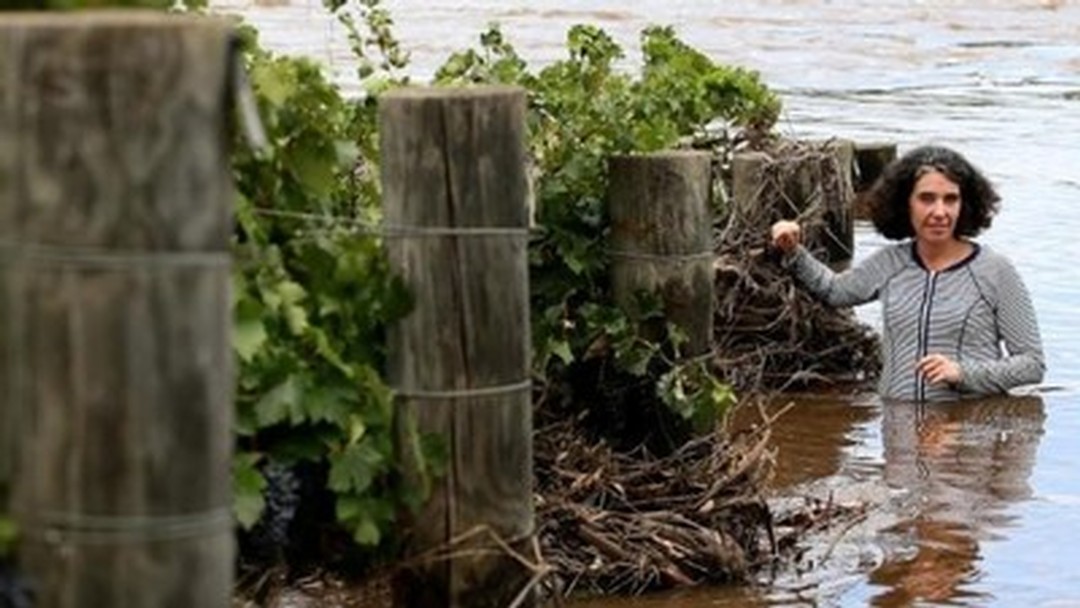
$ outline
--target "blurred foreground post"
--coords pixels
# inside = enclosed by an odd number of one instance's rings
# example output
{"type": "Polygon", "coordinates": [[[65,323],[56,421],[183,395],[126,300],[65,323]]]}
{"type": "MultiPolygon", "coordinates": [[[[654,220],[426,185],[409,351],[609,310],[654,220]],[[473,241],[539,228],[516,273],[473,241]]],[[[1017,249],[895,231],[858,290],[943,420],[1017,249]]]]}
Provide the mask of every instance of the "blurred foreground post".
{"type": "Polygon", "coordinates": [[[159,13],[111,12],[15,14],[0,19],[0,246],[3,276],[4,421],[16,443],[11,508],[23,537],[18,550],[21,568],[37,588],[36,608],[128,607],[223,608],[231,604],[234,559],[231,505],[232,385],[229,246],[232,193],[227,144],[226,108],[230,83],[230,28],[227,22],[159,13]]]}
{"type": "Polygon", "coordinates": [[[632,306],[634,295],[641,291],[657,295],[664,305],[666,318],[685,332],[690,340],[681,354],[685,356],[703,355],[711,349],[713,336],[714,296],[711,200],[711,155],[707,152],[668,151],[649,154],[611,157],[609,164],[609,209],[611,221],[611,245],[613,292],[616,302],[626,310],[632,306]]]}
{"type": "Polygon", "coordinates": [[[412,457],[413,429],[442,436],[449,451],[445,475],[434,480],[430,496],[409,523],[406,553],[412,564],[396,581],[396,603],[411,607],[506,607],[525,589],[532,574],[508,549],[533,559],[532,438],[527,257],[528,225],[524,91],[510,86],[464,89],[424,88],[399,90],[380,98],[381,167],[390,260],[415,297],[415,308],[390,334],[389,377],[398,394],[398,449],[409,469],[411,483],[421,486],[430,481],[412,457]]]}

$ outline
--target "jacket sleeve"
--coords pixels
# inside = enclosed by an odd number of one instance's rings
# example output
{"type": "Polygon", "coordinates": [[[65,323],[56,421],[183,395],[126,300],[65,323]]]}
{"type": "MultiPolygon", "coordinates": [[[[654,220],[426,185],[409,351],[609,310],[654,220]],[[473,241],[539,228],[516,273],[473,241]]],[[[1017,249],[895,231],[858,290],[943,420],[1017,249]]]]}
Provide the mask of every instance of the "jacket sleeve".
{"type": "Polygon", "coordinates": [[[882,248],[854,267],[838,273],[817,259],[801,244],[784,262],[800,284],[817,298],[832,306],[839,307],[854,306],[872,301],[879,297],[880,290],[886,281],[895,271],[895,252],[889,248],[882,248]]]}
{"type": "Polygon", "coordinates": [[[1002,257],[1002,263],[995,277],[996,294],[995,313],[998,336],[1006,351],[1001,358],[991,361],[961,361],[962,378],[959,387],[962,391],[981,393],[1000,393],[1021,385],[1036,384],[1043,380],[1045,369],[1044,355],[1036,316],[1029,292],[1012,264],[1002,257]]]}

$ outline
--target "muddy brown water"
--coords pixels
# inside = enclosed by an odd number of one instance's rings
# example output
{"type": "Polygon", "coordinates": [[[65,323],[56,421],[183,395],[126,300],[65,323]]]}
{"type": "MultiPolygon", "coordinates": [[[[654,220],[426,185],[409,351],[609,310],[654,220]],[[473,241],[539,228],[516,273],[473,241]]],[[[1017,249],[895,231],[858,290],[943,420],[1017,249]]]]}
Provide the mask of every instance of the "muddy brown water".
{"type": "MultiPolygon", "coordinates": [[[[779,129],[789,136],[816,139],[835,137],[896,142],[902,150],[933,140],[960,148],[995,180],[1003,196],[1003,211],[982,241],[1011,256],[1028,284],[1039,316],[1049,367],[1045,382],[1029,395],[934,406],[883,404],[873,395],[801,395],[773,430],[779,466],[772,491],[777,501],[810,495],[868,504],[867,516],[856,525],[824,532],[807,550],[808,569],[775,573],[749,588],[692,590],[633,599],[611,598],[576,602],[573,606],[601,608],[720,606],[1080,606],[1080,471],[1080,364],[1080,155],[1080,0],[641,0],[631,3],[600,0],[387,0],[400,39],[412,55],[411,73],[422,83],[451,51],[473,46],[488,22],[498,22],[523,57],[537,65],[565,56],[565,32],[572,23],[601,25],[627,49],[626,66],[634,68],[638,32],[648,23],[672,25],[687,42],[719,61],[756,69],[782,95],[786,109],[779,129]]],[[[266,43],[280,51],[308,55],[324,63],[346,88],[357,89],[345,35],[324,14],[320,0],[217,0],[216,9],[239,13],[258,26],[266,43]]],[[[857,226],[857,259],[883,242],[867,226],[857,226]]],[[[876,308],[858,309],[865,322],[878,324],[876,308]]]]}

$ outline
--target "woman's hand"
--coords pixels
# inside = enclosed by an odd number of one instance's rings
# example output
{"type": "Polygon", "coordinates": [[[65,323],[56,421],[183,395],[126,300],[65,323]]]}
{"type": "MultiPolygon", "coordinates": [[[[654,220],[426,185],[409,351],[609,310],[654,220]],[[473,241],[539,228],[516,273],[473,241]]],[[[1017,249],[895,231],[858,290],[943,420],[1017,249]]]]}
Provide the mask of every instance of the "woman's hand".
{"type": "Polygon", "coordinates": [[[781,220],[772,225],[771,230],[772,245],[786,254],[795,251],[801,240],[801,227],[797,222],[785,220],[781,220]]]}
{"type": "Polygon", "coordinates": [[[917,371],[923,374],[928,382],[935,384],[945,384],[954,385],[959,384],[962,378],[962,374],[960,365],[947,356],[939,354],[929,354],[922,358],[917,365],[917,371]]]}

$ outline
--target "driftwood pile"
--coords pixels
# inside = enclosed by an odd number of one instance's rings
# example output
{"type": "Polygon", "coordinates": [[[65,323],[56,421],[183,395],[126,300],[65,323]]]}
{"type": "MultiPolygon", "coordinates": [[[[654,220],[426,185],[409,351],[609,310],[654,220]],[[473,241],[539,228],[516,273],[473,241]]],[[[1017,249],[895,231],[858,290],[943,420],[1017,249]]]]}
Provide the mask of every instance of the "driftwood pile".
{"type": "MultiPolygon", "coordinates": [[[[715,372],[741,391],[803,387],[820,383],[863,382],[876,375],[880,367],[877,338],[872,329],[857,320],[851,310],[829,308],[798,287],[781,263],[780,254],[770,247],[769,227],[779,219],[797,219],[803,226],[805,244],[821,259],[827,259],[844,237],[835,233],[836,215],[851,209],[850,168],[841,166],[832,146],[784,141],[770,151],[773,162],[765,163],[754,205],[734,205],[718,223],[715,240],[716,303],[714,324],[715,372]]],[[[838,270],[845,263],[833,263],[838,270]]]]}
{"type": "Polygon", "coordinates": [[[642,449],[632,453],[617,453],[606,444],[583,441],[573,420],[554,423],[539,429],[535,436],[538,533],[542,554],[553,570],[547,583],[556,596],[572,593],[636,594],[645,590],[710,582],[727,582],[744,578],[754,566],[771,557],[770,514],[760,493],[772,468],[767,429],[742,434],[730,440],[718,433],[695,439],[666,457],[655,457],[642,449]]]}
{"type": "Polygon", "coordinates": [[[808,498],[773,506],[766,499],[768,481],[773,471],[774,453],[769,444],[770,425],[782,412],[771,419],[762,413],[761,422],[731,435],[721,430],[694,440],[668,456],[658,457],[643,451],[619,454],[604,443],[584,440],[578,420],[555,422],[536,429],[535,446],[537,538],[542,561],[534,569],[545,574],[541,584],[546,598],[560,598],[572,595],[635,595],[648,591],[705,584],[749,584],[786,563],[799,568],[807,547],[801,543],[808,535],[860,517],[859,507],[808,498]]]}

